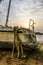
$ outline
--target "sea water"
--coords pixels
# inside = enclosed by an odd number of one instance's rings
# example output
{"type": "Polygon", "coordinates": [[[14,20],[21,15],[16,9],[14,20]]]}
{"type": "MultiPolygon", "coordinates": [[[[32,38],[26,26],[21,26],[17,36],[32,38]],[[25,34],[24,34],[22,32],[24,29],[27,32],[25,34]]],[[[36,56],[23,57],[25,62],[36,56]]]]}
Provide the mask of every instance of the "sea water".
{"type": "Polygon", "coordinates": [[[43,44],[43,35],[36,35],[37,40],[38,42],[42,42],[43,44]]]}

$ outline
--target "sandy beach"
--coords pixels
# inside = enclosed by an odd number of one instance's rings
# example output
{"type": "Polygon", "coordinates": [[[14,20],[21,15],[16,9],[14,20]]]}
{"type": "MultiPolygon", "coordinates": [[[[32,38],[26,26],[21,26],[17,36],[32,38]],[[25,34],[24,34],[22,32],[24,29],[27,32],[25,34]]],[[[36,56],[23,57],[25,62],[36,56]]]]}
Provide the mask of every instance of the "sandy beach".
{"type": "Polygon", "coordinates": [[[16,57],[12,58],[12,52],[10,51],[0,51],[0,65],[43,65],[43,54],[41,52],[42,56],[40,56],[40,54],[32,52],[34,53],[32,55],[30,51],[30,54],[28,54],[28,58],[24,59],[18,59],[14,58],[16,57]]]}

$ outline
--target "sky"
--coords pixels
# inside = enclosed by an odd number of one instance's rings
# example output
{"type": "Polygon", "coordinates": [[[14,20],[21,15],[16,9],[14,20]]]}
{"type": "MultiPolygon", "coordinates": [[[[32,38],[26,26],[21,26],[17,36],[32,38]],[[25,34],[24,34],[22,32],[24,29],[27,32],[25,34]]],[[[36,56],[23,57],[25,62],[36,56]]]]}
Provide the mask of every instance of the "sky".
{"type": "MultiPolygon", "coordinates": [[[[21,26],[27,28],[29,27],[29,20],[32,19],[34,20],[35,24],[35,31],[38,31],[43,32],[43,0],[11,0],[11,5],[9,17],[8,26],[12,26],[12,27],[16,26],[16,25],[20,27],[21,26]]],[[[0,5],[0,25],[3,25],[4,26],[6,22],[7,11],[9,2],[9,0],[5,0],[1,2],[0,5]]]]}

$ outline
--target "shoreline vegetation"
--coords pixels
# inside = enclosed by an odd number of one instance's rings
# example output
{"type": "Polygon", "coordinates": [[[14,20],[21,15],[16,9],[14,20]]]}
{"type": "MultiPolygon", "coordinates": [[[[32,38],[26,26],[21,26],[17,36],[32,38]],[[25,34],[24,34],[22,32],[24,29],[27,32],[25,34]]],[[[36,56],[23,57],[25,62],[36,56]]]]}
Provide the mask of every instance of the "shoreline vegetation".
{"type": "Polygon", "coordinates": [[[43,33],[39,32],[35,32],[36,35],[43,35],[43,33]]]}

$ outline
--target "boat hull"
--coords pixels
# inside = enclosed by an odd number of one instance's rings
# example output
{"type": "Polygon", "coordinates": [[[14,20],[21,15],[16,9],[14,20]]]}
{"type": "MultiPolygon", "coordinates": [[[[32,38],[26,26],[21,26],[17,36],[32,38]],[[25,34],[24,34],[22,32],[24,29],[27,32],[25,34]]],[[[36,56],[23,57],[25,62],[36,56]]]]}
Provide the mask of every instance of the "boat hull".
{"type": "Polygon", "coordinates": [[[1,48],[4,49],[9,49],[13,48],[13,44],[10,42],[0,42],[0,50],[1,48]]]}
{"type": "MultiPolygon", "coordinates": [[[[12,50],[13,49],[13,43],[9,42],[0,42],[0,49],[2,49],[7,50],[5,49],[9,50],[12,50]]],[[[23,49],[26,50],[30,50],[31,48],[31,50],[36,48],[37,46],[37,44],[33,45],[34,44],[30,45],[22,45],[23,49]]],[[[16,46],[14,44],[15,47],[14,48],[16,48],[16,46]]]]}

